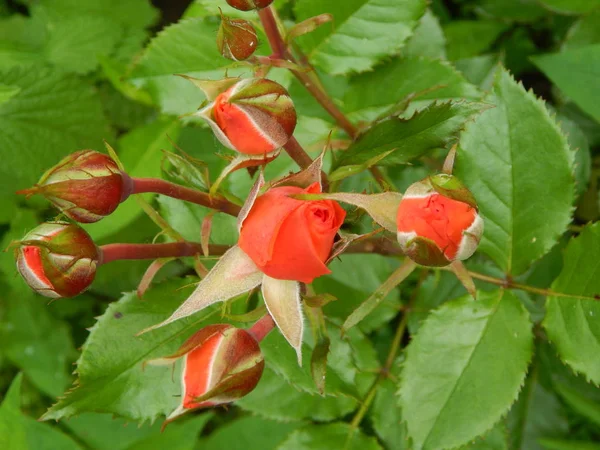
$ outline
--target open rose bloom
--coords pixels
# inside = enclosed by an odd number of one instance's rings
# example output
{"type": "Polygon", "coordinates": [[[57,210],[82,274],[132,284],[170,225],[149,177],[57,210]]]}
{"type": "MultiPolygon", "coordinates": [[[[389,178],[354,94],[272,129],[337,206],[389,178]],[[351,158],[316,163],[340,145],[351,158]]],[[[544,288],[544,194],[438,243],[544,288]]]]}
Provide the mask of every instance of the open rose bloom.
{"type": "Polygon", "coordinates": [[[325,264],[329,258],[335,237],[345,218],[345,211],[334,200],[301,200],[291,197],[300,194],[317,194],[321,192],[320,178],[322,158],[317,158],[312,166],[301,172],[281,181],[259,196],[264,180],[260,174],[238,218],[239,243],[225,253],[188,299],[164,322],[151,328],[159,327],[192,314],[215,303],[227,300],[262,285],[263,298],[270,314],[284,336],[296,351],[300,362],[303,327],[303,318],[301,309],[300,282],[310,283],[317,277],[330,273],[325,264]]]}
{"type": "Polygon", "coordinates": [[[452,175],[438,174],[411,185],[404,194],[397,213],[397,234],[398,240],[405,254],[419,264],[430,266],[444,266],[453,262],[469,258],[477,248],[483,231],[483,221],[478,212],[475,200],[469,190],[452,175]]]}

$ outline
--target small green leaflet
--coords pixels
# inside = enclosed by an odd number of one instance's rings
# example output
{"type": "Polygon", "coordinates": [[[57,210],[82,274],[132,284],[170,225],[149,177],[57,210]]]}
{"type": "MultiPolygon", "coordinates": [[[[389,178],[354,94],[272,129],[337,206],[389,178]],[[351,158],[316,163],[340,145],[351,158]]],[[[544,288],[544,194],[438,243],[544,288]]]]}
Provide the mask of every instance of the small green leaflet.
{"type": "Polygon", "coordinates": [[[523,382],[532,353],[533,338],[528,313],[514,294],[508,291],[497,290],[492,292],[479,291],[478,302],[466,297],[447,302],[429,315],[407,348],[399,390],[400,403],[415,450],[425,449],[432,450],[453,448],[464,444],[487,431],[509,408],[516,399],[523,382]]]}
{"type": "Polygon", "coordinates": [[[307,51],[309,59],[318,67],[324,71],[333,75],[367,71],[383,58],[397,53],[417,25],[426,8],[426,2],[422,0],[356,0],[329,2],[325,3],[320,0],[298,0],[295,9],[298,22],[322,13],[331,13],[334,18],[333,22],[322,26],[308,35],[303,36],[298,40],[307,51]]]}
{"type": "Polygon", "coordinates": [[[363,165],[364,169],[374,164],[383,165],[394,165],[403,164],[432,150],[445,147],[455,141],[468,120],[481,111],[485,106],[481,104],[464,102],[456,103],[448,102],[439,104],[435,103],[417,112],[409,119],[394,116],[375,123],[342,153],[336,164],[338,172],[336,178],[343,177],[342,170],[348,170],[348,166],[363,165]]]}
{"type": "Polygon", "coordinates": [[[560,358],[574,370],[583,374],[589,380],[596,384],[600,384],[600,360],[598,356],[600,349],[600,304],[597,299],[600,294],[600,224],[595,224],[585,228],[579,236],[571,240],[564,255],[564,264],[562,272],[552,285],[551,290],[568,296],[551,296],[547,298],[546,308],[547,312],[543,324],[551,341],[558,351],[560,358]]]}
{"type": "Polygon", "coordinates": [[[479,249],[493,259],[505,273],[515,275],[523,273],[532,263],[549,251],[570,222],[574,193],[574,180],[572,172],[573,154],[558,126],[550,116],[543,103],[517,83],[505,69],[497,72],[493,90],[486,99],[496,106],[482,113],[462,134],[456,160],[455,173],[474,194],[485,222],[485,230],[479,249]],[[544,199],[542,206],[535,202],[544,199]]]}
{"type": "Polygon", "coordinates": [[[593,89],[597,86],[597,81],[600,76],[600,43],[554,54],[541,55],[532,57],[533,62],[568,96],[579,106],[598,121],[600,121],[600,94],[597,89],[593,89]]]}

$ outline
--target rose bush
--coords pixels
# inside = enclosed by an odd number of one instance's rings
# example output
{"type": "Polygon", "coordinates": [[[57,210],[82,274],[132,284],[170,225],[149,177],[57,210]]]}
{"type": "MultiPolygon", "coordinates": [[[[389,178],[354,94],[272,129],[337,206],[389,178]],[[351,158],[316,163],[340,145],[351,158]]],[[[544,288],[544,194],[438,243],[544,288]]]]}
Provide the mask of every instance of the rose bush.
{"type": "Polygon", "coordinates": [[[0,235],[8,252],[0,254],[0,449],[116,449],[175,448],[285,450],[326,449],[396,450],[567,449],[592,447],[599,438],[594,409],[599,400],[600,244],[597,155],[600,132],[594,73],[598,72],[598,1],[360,0],[349,2],[302,0],[196,0],[183,7],[179,1],[163,2],[162,17],[149,0],[76,2],[67,0],[38,0],[34,2],[0,2],[0,235]]]}

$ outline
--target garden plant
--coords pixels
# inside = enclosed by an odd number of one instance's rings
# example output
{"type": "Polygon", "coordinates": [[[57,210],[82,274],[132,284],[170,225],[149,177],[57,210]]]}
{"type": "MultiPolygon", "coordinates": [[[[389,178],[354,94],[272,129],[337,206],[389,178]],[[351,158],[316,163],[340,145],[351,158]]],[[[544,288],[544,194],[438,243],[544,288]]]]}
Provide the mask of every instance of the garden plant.
{"type": "Polygon", "coordinates": [[[0,449],[242,449],[246,450],[361,449],[600,450],[600,215],[598,150],[600,137],[600,0],[203,0],[166,2],[141,0],[0,0],[0,237],[3,251],[0,261],[0,449]]]}

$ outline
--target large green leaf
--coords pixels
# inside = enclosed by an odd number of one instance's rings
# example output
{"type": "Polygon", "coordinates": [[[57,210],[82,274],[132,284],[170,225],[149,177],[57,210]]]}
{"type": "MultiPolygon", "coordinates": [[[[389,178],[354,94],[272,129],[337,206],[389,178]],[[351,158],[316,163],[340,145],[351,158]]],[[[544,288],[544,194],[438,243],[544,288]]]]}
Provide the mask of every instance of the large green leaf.
{"type": "Polygon", "coordinates": [[[469,21],[465,20],[459,20],[451,22],[444,27],[444,32],[447,40],[448,52],[448,58],[451,60],[456,60],[476,56],[488,49],[506,28],[506,24],[498,21],[484,20],[469,21]]]}
{"type": "Polygon", "coordinates": [[[580,107],[598,121],[600,121],[600,93],[595,88],[597,79],[600,75],[600,43],[554,54],[549,54],[532,57],[533,62],[569,97],[580,107]]]}
{"type": "Polygon", "coordinates": [[[449,63],[439,60],[421,57],[405,57],[395,59],[387,63],[377,66],[374,71],[362,74],[351,78],[350,84],[344,94],[344,108],[353,120],[372,120],[394,105],[406,101],[409,96],[418,94],[416,100],[421,101],[460,99],[477,100],[481,98],[481,93],[471,84],[449,63]],[[388,82],[394,80],[393,84],[388,82]]]}
{"type": "Polygon", "coordinates": [[[577,237],[570,242],[565,253],[564,264],[562,272],[552,285],[552,291],[567,295],[547,297],[547,314],[543,324],[561,359],[576,371],[581,373],[596,384],[600,383],[600,361],[597,357],[600,347],[600,304],[597,299],[600,292],[600,223],[588,227],[577,237]]]}
{"type": "Polygon", "coordinates": [[[466,297],[445,303],[442,307],[431,313],[407,348],[400,389],[400,402],[415,449],[439,449],[452,448],[463,444],[488,430],[509,408],[516,398],[524,379],[532,352],[532,334],[528,314],[518,299],[510,292],[501,290],[489,293],[480,292],[478,301],[466,297]]]}
{"type": "Polygon", "coordinates": [[[381,59],[397,52],[412,33],[426,8],[426,2],[422,0],[355,0],[324,3],[320,0],[298,0],[295,9],[298,20],[303,20],[322,13],[329,13],[333,15],[333,22],[322,26],[300,40],[307,51],[310,59],[316,66],[331,74],[345,74],[351,72],[362,72],[370,69],[381,59]]]}
{"type": "Polygon", "coordinates": [[[600,43],[600,8],[582,17],[574,23],[569,30],[562,45],[562,50],[570,50],[594,44],[600,43]]]}
{"type": "Polygon", "coordinates": [[[587,13],[599,7],[600,7],[600,0],[540,0],[541,4],[553,11],[565,14],[582,14],[587,13]]]}
{"type": "Polygon", "coordinates": [[[179,377],[173,376],[171,367],[143,366],[144,361],[172,354],[185,339],[202,326],[215,310],[209,309],[200,314],[179,321],[169,326],[139,336],[135,334],[143,329],[160,322],[170,315],[191,292],[195,279],[181,279],[158,285],[147,292],[141,301],[134,292],[126,294],[118,301],[111,304],[92,329],[77,363],[78,380],[73,388],[43,415],[44,420],[65,418],[84,412],[107,412],[141,422],[154,420],[173,411],[179,402],[181,390],[179,377]]]}
{"type": "Polygon", "coordinates": [[[443,148],[456,141],[460,132],[471,118],[482,110],[485,106],[479,103],[460,102],[460,103],[447,102],[439,104],[433,104],[418,112],[408,119],[394,116],[377,122],[363,133],[348,149],[341,154],[337,164],[340,177],[344,177],[343,166],[356,165],[372,165],[371,161],[380,165],[393,165],[404,164],[434,149],[443,148]]]}
{"type": "Polygon", "coordinates": [[[456,161],[455,173],[471,190],[478,202],[480,212],[485,222],[485,230],[480,246],[481,251],[487,254],[508,274],[518,275],[526,270],[531,263],[548,252],[569,223],[574,195],[574,181],[572,173],[573,152],[569,148],[562,133],[541,102],[512,79],[508,72],[501,70],[497,74],[493,90],[487,100],[496,107],[482,113],[476,121],[470,124],[462,135],[456,161]]]}
{"type": "Polygon", "coordinates": [[[357,429],[353,429],[346,423],[339,422],[325,425],[309,425],[290,434],[289,436],[279,448],[289,450],[330,450],[336,448],[341,448],[342,442],[347,444],[343,447],[347,450],[381,450],[380,446],[375,438],[366,436],[357,429]]]}
{"type": "Polygon", "coordinates": [[[0,448],[14,450],[79,450],[83,449],[74,440],[48,424],[42,424],[34,419],[23,414],[20,409],[21,405],[21,388],[22,376],[18,375],[13,382],[0,407],[0,448]]]}
{"type": "Polygon", "coordinates": [[[477,10],[487,16],[492,16],[499,19],[526,23],[533,22],[539,19],[547,13],[537,0],[480,0],[477,10]]]}
{"type": "Polygon", "coordinates": [[[103,138],[111,138],[102,110],[101,103],[92,87],[73,77],[41,67],[20,68],[0,73],[0,83],[19,87],[20,91],[0,106],[0,147],[2,151],[2,163],[0,167],[0,196],[10,196],[15,190],[28,187],[37,181],[42,174],[62,157],[71,152],[85,148],[101,148],[103,138]]]}

